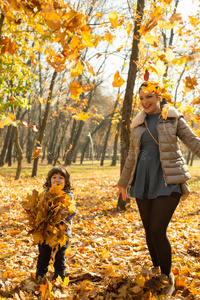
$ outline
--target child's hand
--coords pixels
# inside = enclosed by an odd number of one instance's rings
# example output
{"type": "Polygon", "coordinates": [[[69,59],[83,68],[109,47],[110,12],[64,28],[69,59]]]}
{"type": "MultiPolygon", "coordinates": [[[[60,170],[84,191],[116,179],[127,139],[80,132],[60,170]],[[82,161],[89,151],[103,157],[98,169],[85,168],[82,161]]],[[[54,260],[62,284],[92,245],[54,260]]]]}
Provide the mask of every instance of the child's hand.
{"type": "Polygon", "coordinates": [[[126,190],[126,188],[121,187],[116,184],[117,185],[113,185],[113,187],[117,187],[118,188],[117,197],[118,195],[118,198],[121,193],[122,195],[123,202],[124,200],[125,202],[128,197],[126,190]]]}

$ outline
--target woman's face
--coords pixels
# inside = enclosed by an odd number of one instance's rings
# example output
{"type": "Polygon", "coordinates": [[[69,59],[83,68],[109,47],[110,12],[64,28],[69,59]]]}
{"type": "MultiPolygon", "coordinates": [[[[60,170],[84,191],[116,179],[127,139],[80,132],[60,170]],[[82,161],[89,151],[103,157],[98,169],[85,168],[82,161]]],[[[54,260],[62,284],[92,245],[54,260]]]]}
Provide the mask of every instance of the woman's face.
{"type": "Polygon", "coordinates": [[[65,179],[62,175],[58,173],[59,174],[54,174],[51,178],[51,185],[52,187],[56,185],[65,185],[65,179]]]}
{"type": "Polygon", "coordinates": [[[140,99],[141,104],[144,110],[147,114],[155,114],[161,112],[160,105],[160,103],[161,97],[158,97],[155,92],[153,92],[149,93],[149,92],[144,90],[141,88],[139,93],[140,99]]]}

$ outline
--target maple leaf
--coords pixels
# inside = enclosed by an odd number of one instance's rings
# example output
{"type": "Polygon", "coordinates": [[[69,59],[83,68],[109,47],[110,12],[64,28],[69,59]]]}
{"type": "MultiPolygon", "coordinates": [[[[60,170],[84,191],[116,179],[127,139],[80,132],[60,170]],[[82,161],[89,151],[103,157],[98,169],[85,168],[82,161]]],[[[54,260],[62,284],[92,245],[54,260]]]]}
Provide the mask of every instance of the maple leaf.
{"type": "Polygon", "coordinates": [[[42,147],[40,146],[36,146],[36,147],[33,153],[31,158],[32,160],[36,159],[39,155],[42,149],[42,147]]]}
{"type": "Polygon", "coordinates": [[[120,77],[119,71],[117,71],[114,76],[114,81],[112,82],[112,86],[115,87],[121,87],[125,82],[121,76],[120,77]]]}
{"type": "Polygon", "coordinates": [[[162,115],[163,119],[167,120],[165,119],[167,119],[167,115],[168,113],[169,107],[165,106],[166,107],[163,107],[162,111],[162,115]]]}
{"type": "Polygon", "coordinates": [[[70,82],[71,96],[71,98],[75,100],[75,99],[79,99],[80,94],[83,92],[83,89],[81,85],[80,86],[80,82],[70,82]]]}
{"type": "Polygon", "coordinates": [[[75,119],[78,120],[86,121],[89,117],[90,116],[86,113],[78,113],[72,117],[75,119]]]}
{"type": "Polygon", "coordinates": [[[186,76],[185,80],[183,80],[185,83],[185,90],[188,91],[194,90],[195,88],[198,84],[196,78],[196,76],[192,77],[188,76],[186,76]]]}
{"type": "Polygon", "coordinates": [[[86,67],[87,70],[91,75],[96,76],[96,75],[93,68],[89,62],[85,61],[84,62],[84,63],[86,67]]]}
{"type": "Polygon", "coordinates": [[[83,66],[81,62],[79,61],[77,61],[75,68],[74,67],[71,71],[71,77],[73,78],[78,76],[82,74],[83,72],[83,66]]]}
{"type": "Polygon", "coordinates": [[[32,126],[30,121],[29,125],[26,121],[23,121],[23,122],[19,124],[23,127],[24,127],[28,128],[32,126]]]}
{"type": "Polygon", "coordinates": [[[149,73],[147,69],[146,68],[144,76],[144,80],[147,81],[149,80],[149,73]]]}
{"type": "Polygon", "coordinates": [[[2,128],[7,125],[10,125],[15,118],[16,117],[12,114],[8,114],[8,116],[3,118],[4,119],[0,120],[0,128],[2,128]]]}
{"type": "Polygon", "coordinates": [[[111,11],[109,15],[109,19],[113,27],[116,28],[119,26],[118,20],[118,16],[116,12],[111,11]]]}

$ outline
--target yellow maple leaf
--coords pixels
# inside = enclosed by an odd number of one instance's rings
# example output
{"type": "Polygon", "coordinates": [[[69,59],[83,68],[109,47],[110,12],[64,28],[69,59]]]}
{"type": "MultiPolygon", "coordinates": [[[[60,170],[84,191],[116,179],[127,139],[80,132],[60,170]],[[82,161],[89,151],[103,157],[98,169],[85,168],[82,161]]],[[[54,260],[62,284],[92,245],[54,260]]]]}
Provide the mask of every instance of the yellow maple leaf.
{"type": "Polygon", "coordinates": [[[125,82],[121,76],[120,77],[119,71],[117,71],[114,76],[114,81],[112,82],[112,86],[115,87],[121,87],[125,82]]]}
{"type": "Polygon", "coordinates": [[[98,13],[94,15],[97,16],[95,17],[102,18],[103,14],[104,13],[98,13]]]}
{"type": "Polygon", "coordinates": [[[104,37],[107,42],[112,45],[113,43],[113,38],[114,38],[110,32],[107,32],[104,37]]]}
{"type": "Polygon", "coordinates": [[[166,70],[166,65],[163,61],[162,62],[159,58],[155,64],[151,64],[150,67],[151,71],[156,73],[159,77],[164,75],[164,74],[166,70]]]}
{"type": "Polygon", "coordinates": [[[83,41],[83,46],[86,47],[93,47],[94,45],[93,41],[92,40],[92,34],[90,34],[90,31],[82,31],[81,34],[83,41]]]}
{"type": "Polygon", "coordinates": [[[109,19],[113,27],[116,28],[119,26],[118,20],[118,16],[116,12],[111,11],[109,15],[109,19]]]}
{"type": "Polygon", "coordinates": [[[196,28],[200,22],[199,18],[197,18],[193,16],[189,16],[189,19],[192,26],[196,28]]]}
{"type": "Polygon", "coordinates": [[[72,117],[77,120],[87,121],[86,120],[87,118],[88,120],[89,116],[87,113],[78,113],[72,117]]]}
{"type": "Polygon", "coordinates": [[[16,117],[12,114],[8,114],[8,116],[3,118],[4,119],[0,120],[0,128],[2,128],[7,125],[10,125],[15,118],[16,117]]]}
{"type": "Polygon", "coordinates": [[[71,71],[71,77],[73,78],[78,76],[82,74],[83,72],[83,68],[84,68],[81,62],[79,61],[77,61],[76,65],[71,71]]]}
{"type": "Polygon", "coordinates": [[[75,100],[75,99],[79,99],[80,94],[83,92],[83,88],[80,84],[80,82],[70,82],[71,96],[71,98],[75,100]]]}
{"type": "Polygon", "coordinates": [[[146,34],[145,37],[145,42],[151,45],[157,46],[158,42],[158,40],[157,36],[153,36],[150,34],[146,34]]]}
{"type": "Polygon", "coordinates": [[[162,115],[163,119],[165,119],[166,121],[167,117],[169,108],[168,106],[164,106],[162,110],[162,115]]]}

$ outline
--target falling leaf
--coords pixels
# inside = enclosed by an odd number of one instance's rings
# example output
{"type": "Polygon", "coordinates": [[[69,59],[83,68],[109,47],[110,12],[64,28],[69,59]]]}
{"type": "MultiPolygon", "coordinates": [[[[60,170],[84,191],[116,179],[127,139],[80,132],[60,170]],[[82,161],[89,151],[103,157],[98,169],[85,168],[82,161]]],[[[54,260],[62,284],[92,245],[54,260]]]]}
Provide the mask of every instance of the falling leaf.
{"type": "Polygon", "coordinates": [[[162,109],[162,116],[165,121],[167,118],[169,107],[170,106],[164,106],[162,109]]]}
{"type": "Polygon", "coordinates": [[[8,114],[8,116],[3,118],[4,119],[0,120],[0,128],[2,128],[7,125],[10,125],[15,118],[16,117],[12,114],[8,114]]]}
{"type": "Polygon", "coordinates": [[[96,76],[96,75],[92,66],[89,62],[85,61],[84,62],[84,63],[86,67],[87,70],[91,75],[96,76]]]}
{"type": "Polygon", "coordinates": [[[83,88],[80,84],[80,82],[70,82],[71,96],[71,98],[75,100],[75,99],[79,99],[80,94],[83,92],[83,88]]]}
{"type": "Polygon", "coordinates": [[[81,62],[79,61],[77,61],[76,66],[72,69],[71,70],[71,76],[72,78],[76,77],[80,75],[82,75],[83,71],[83,66],[81,62]]]}
{"type": "Polygon", "coordinates": [[[166,65],[163,61],[162,62],[159,58],[155,64],[151,64],[150,67],[151,71],[156,73],[159,77],[164,75],[166,70],[166,65]]]}
{"type": "Polygon", "coordinates": [[[181,14],[179,13],[175,13],[169,18],[171,19],[169,19],[171,23],[175,23],[173,22],[178,21],[182,20],[181,14]]]}
{"type": "Polygon", "coordinates": [[[36,159],[39,155],[42,149],[42,147],[38,146],[37,146],[34,151],[31,158],[32,160],[36,159]]]}
{"type": "Polygon", "coordinates": [[[32,126],[30,121],[29,125],[26,121],[23,121],[23,122],[19,124],[23,127],[24,127],[28,128],[32,126]]]}
{"type": "Polygon", "coordinates": [[[117,71],[114,76],[114,81],[112,82],[112,86],[115,87],[121,87],[125,82],[121,76],[120,77],[119,71],[117,71]]]}
{"type": "Polygon", "coordinates": [[[147,69],[146,68],[144,76],[144,80],[147,81],[149,80],[149,73],[147,69]]]}
{"type": "Polygon", "coordinates": [[[119,26],[118,21],[118,16],[116,12],[111,11],[109,15],[109,19],[113,27],[116,28],[119,26]]]}
{"type": "Polygon", "coordinates": [[[40,97],[38,98],[40,103],[43,104],[45,104],[45,98],[44,97],[40,97]]]}
{"type": "Polygon", "coordinates": [[[86,121],[89,117],[90,116],[86,113],[78,113],[72,117],[75,119],[78,120],[86,121]]]}
{"type": "Polygon", "coordinates": [[[39,128],[37,125],[32,125],[32,132],[38,132],[39,128]]]}
{"type": "Polygon", "coordinates": [[[103,14],[104,13],[98,13],[94,15],[97,16],[95,17],[102,18],[103,14]]]}
{"type": "Polygon", "coordinates": [[[189,19],[191,24],[195,29],[200,23],[200,22],[199,18],[193,16],[189,16],[189,19]]]}
{"type": "Polygon", "coordinates": [[[185,90],[188,91],[194,90],[197,85],[198,85],[197,80],[195,74],[194,77],[186,76],[185,80],[183,80],[185,84],[185,90]]]}

